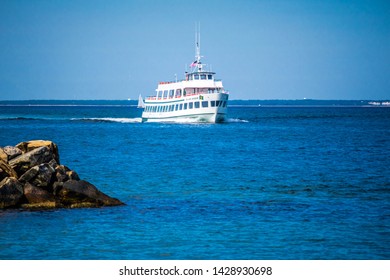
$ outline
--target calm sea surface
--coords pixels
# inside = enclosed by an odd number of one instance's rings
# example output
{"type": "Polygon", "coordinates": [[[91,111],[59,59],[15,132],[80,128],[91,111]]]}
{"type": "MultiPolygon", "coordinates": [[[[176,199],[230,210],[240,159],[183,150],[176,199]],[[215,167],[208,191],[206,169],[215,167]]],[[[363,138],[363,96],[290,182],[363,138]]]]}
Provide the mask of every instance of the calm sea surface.
{"type": "Polygon", "coordinates": [[[104,192],[125,202],[127,206],[93,209],[65,209],[49,211],[0,211],[0,259],[390,259],[390,108],[344,107],[229,107],[229,122],[222,124],[195,124],[139,123],[140,110],[129,106],[0,106],[0,146],[15,145],[22,141],[36,139],[49,139],[59,144],[61,163],[77,171],[81,178],[91,182],[104,192]]]}

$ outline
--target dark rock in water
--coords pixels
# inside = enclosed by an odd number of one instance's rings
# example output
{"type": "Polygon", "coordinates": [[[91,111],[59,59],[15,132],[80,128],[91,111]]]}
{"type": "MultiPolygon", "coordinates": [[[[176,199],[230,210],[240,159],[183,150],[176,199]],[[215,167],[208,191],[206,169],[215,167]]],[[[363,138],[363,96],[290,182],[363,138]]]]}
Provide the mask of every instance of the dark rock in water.
{"type": "Polygon", "coordinates": [[[10,177],[3,179],[0,183],[0,208],[7,208],[14,207],[18,206],[21,201],[23,197],[23,185],[15,178],[10,177]]]}
{"type": "Polygon", "coordinates": [[[123,203],[117,199],[108,196],[100,191],[93,185],[86,181],[81,180],[78,174],[64,165],[60,165],[58,149],[57,145],[50,141],[37,140],[19,143],[16,147],[8,146],[0,149],[0,208],[14,208],[21,207],[27,209],[47,209],[65,207],[69,208],[111,206],[123,205],[123,203]]]}
{"type": "Polygon", "coordinates": [[[34,205],[36,207],[42,207],[43,205],[55,207],[56,203],[56,201],[54,195],[45,190],[44,190],[29,183],[24,184],[24,195],[26,199],[28,204],[34,205]]]}
{"type": "Polygon", "coordinates": [[[112,198],[99,191],[95,186],[87,182],[82,180],[78,181],[74,180],[70,180],[65,182],[62,187],[58,194],[59,199],[62,204],[72,207],[76,207],[80,204],[86,203],[92,206],[98,207],[99,206],[115,206],[124,204],[117,199],[112,198]]]}

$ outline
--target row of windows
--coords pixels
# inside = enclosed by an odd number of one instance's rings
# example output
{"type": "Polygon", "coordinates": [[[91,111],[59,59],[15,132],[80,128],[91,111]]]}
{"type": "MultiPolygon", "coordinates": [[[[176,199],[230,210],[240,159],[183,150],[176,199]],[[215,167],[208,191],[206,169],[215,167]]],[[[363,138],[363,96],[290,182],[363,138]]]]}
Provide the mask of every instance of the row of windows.
{"type": "Polygon", "coordinates": [[[189,75],[189,80],[212,80],[213,78],[211,74],[205,75],[207,74],[191,74],[193,75],[189,75]]]}
{"type": "MultiPolygon", "coordinates": [[[[214,93],[221,92],[221,88],[187,88],[183,90],[183,95],[185,96],[188,94],[201,94],[214,93]]],[[[176,97],[176,98],[181,97],[182,93],[182,89],[176,89],[176,91],[173,89],[169,90],[165,90],[163,91],[161,90],[157,92],[157,98],[162,98],[164,99],[176,97]]]]}
{"type": "Polygon", "coordinates": [[[195,102],[183,103],[172,105],[147,105],[145,109],[145,112],[168,112],[182,110],[192,109],[196,109],[202,107],[202,108],[213,107],[226,107],[228,102],[224,101],[197,101],[195,102]]]}

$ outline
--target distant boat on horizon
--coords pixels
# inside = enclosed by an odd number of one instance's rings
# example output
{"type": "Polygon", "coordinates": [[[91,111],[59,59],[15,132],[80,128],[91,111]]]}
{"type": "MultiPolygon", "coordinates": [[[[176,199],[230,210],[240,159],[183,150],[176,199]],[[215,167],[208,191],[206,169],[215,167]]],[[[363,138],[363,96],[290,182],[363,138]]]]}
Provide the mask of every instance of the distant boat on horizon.
{"type": "Polygon", "coordinates": [[[227,105],[229,94],[224,88],[221,80],[215,78],[216,73],[205,69],[205,65],[201,63],[200,44],[200,32],[195,32],[195,42],[196,46],[195,51],[195,61],[190,64],[189,71],[185,73],[185,79],[165,82],[159,82],[158,86],[154,95],[148,97],[144,100],[141,95],[139,96],[138,107],[143,108],[142,117],[142,122],[155,122],[159,121],[174,122],[200,122],[215,123],[224,122],[227,118],[227,105]]]}

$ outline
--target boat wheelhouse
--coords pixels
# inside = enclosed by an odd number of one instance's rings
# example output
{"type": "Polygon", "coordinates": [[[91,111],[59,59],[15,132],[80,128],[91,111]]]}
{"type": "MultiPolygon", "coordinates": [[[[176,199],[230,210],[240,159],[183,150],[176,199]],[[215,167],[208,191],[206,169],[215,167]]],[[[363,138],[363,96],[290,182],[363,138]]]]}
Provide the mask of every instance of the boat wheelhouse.
{"type": "Polygon", "coordinates": [[[200,46],[200,37],[198,33],[196,36],[196,50],[195,61],[191,64],[188,72],[185,72],[185,79],[167,82],[159,82],[155,95],[147,97],[144,101],[140,95],[138,106],[144,109],[142,115],[142,121],[159,121],[192,122],[205,122],[216,123],[225,121],[227,116],[227,105],[229,94],[225,91],[221,80],[215,78],[215,72],[203,69],[205,65],[201,63],[200,46]]]}

